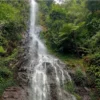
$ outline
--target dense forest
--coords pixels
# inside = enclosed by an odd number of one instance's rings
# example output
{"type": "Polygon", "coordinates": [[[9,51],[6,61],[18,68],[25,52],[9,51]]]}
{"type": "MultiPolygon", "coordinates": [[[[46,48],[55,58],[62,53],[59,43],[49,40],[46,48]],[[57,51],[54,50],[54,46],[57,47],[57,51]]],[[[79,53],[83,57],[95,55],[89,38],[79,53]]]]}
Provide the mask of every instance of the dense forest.
{"type": "Polygon", "coordinates": [[[23,0],[20,1],[16,0],[1,0],[0,3],[0,96],[4,90],[8,87],[17,84],[14,81],[14,73],[13,73],[15,69],[15,65],[17,60],[18,53],[22,51],[22,49],[20,47],[21,41],[24,36],[25,32],[27,28],[29,12],[29,3],[27,1],[23,0]]]}
{"type": "MultiPolygon", "coordinates": [[[[53,54],[63,61],[66,65],[70,67],[71,70],[75,70],[75,77],[76,75],[75,82],[77,83],[69,83],[66,85],[70,86],[66,89],[77,97],[77,100],[82,100],[79,95],[75,93],[74,85],[79,85],[85,87],[85,86],[89,88],[91,90],[90,94],[91,100],[99,100],[100,98],[100,1],[98,0],[65,0],[65,2],[61,4],[55,4],[53,0],[36,0],[39,4],[39,9],[40,9],[38,14],[39,18],[38,23],[42,26],[42,30],[40,35],[41,39],[43,39],[47,47],[51,54],[53,54]],[[86,79],[87,83],[84,83],[84,77],[86,77],[86,79]]],[[[16,61],[18,60],[18,56],[19,52],[23,52],[23,50],[21,47],[21,43],[27,29],[28,29],[29,13],[29,5],[28,0],[1,0],[0,3],[0,96],[1,96],[5,89],[10,86],[17,85],[17,84],[14,79],[16,61]]]]}
{"type": "Polygon", "coordinates": [[[76,74],[78,76],[76,80],[82,81],[82,79],[81,74],[85,71],[86,74],[88,78],[88,87],[89,87],[93,90],[94,94],[92,95],[94,95],[91,100],[98,100],[100,92],[100,1],[98,0],[66,0],[63,4],[59,5],[60,4],[54,4],[52,0],[45,1],[43,0],[37,0],[40,4],[40,11],[39,15],[41,20],[40,19],[40,23],[43,27],[43,31],[41,34],[41,38],[44,38],[47,46],[50,51],[51,52],[67,63],[68,63],[68,60],[73,60],[74,64],[71,65],[76,67],[71,69],[76,69],[76,74]],[[79,65],[84,67],[83,68],[78,67],[77,63],[82,63],[79,65]],[[77,71],[79,69],[78,68],[82,69],[81,71],[77,71]],[[78,61],[81,60],[81,62],[78,61]],[[76,60],[77,58],[77,62],[76,60]]]}

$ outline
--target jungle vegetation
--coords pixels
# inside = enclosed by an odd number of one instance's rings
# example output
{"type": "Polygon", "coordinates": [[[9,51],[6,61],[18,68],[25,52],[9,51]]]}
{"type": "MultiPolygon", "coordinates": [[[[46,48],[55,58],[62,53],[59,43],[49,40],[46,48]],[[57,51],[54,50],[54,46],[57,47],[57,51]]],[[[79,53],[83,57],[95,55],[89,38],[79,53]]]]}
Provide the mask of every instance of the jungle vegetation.
{"type": "MultiPolygon", "coordinates": [[[[43,30],[40,35],[45,41],[46,45],[48,48],[48,50],[52,51],[52,53],[57,55],[60,58],[65,60],[73,57],[74,55],[74,59],[82,60],[81,64],[82,63],[88,78],[88,87],[95,92],[94,93],[94,99],[93,98],[90,100],[97,100],[100,96],[100,1],[98,0],[66,0],[65,3],[61,4],[62,5],[56,4],[52,1],[54,0],[36,0],[39,4],[40,10],[39,15],[40,19],[39,22],[42,27],[43,30]]],[[[0,3],[0,95],[1,95],[5,88],[16,84],[13,78],[14,74],[14,70],[15,64],[19,51],[21,51],[20,46],[21,41],[23,37],[24,33],[27,29],[28,22],[29,16],[29,3],[27,3],[27,0],[1,0],[0,3]]],[[[80,71],[77,71],[76,74],[78,81],[82,81],[83,75],[80,71]]],[[[69,91],[73,92],[74,90],[73,88],[72,90],[73,84],[69,84],[69,91]],[[71,91],[70,89],[71,86],[71,91]]]]}

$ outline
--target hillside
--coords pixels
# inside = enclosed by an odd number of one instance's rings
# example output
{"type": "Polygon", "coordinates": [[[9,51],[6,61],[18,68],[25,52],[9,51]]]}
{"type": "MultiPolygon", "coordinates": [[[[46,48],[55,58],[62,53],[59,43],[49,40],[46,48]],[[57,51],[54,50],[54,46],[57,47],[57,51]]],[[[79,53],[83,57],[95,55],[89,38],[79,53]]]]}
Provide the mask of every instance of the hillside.
{"type": "MultiPolygon", "coordinates": [[[[100,1],[98,0],[95,1],[91,0],[67,0],[60,4],[56,3],[52,0],[30,0],[30,2],[27,0],[2,0],[0,3],[0,97],[2,96],[5,90],[6,90],[7,95],[13,95],[15,92],[13,100],[16,100],[16,95],[15,91],[19,91],[18,93],[22,94],[21,98],[17,96],[17,99],[18,100],[23,99],[21,100],[26,100],[29,95],[29,100],[60,100],[60,98],[66,100],[65,96],[70,100],[100,100],[100,1]],[[18,81],[16,77],[19,72],[19,79],[18,81]],[[64,94],[64,98],[59,95],[64,94]],[[29,36],[26,39],[26,33],[29,36]],[[25,93],[23,92],[25,88],[25,93]],[[75,97],[77,99],[72,99],[75,97]],[[24,42],[27,41],[27,44],[24,42]]],[[[7,98],[3,100],[8,100],[7,98]]]]}

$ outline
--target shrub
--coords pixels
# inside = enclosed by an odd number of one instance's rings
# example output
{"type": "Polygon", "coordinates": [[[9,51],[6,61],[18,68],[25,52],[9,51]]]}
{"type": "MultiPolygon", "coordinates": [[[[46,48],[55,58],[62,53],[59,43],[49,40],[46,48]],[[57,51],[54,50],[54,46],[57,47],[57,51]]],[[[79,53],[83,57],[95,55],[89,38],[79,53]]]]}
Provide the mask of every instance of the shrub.
{"type": "Polygon", "coordinates": [[[75,73],[74,81],[77,86],[84,86],[85,84],[85,76],[81,70],[79,69],[77,69],[75,73]]]}
{"type": "Polygon", "coordinates": [[[87,71],[87,75],[88,75],[90,79],[89,78],[90,82],[90,86],[93,88],[96,88],[99,93],[100,91],[100,66],[98,66],[92,65],[88,67],[87,71]]]}
{"type": "MultiPolygon", "coordinates": [[[[88,78],[89,82],[89,85],[93,88],[95,88],[96,93],[100,94],[100,54],[98,51],[97,53],[87,56],[88,60],[88,62],[85,61],[85,64],[87,64],[87,73],[89,80],[88,78]]],[[[100,96],[100,95],[99,94],[99,96],[100,96]]]]}

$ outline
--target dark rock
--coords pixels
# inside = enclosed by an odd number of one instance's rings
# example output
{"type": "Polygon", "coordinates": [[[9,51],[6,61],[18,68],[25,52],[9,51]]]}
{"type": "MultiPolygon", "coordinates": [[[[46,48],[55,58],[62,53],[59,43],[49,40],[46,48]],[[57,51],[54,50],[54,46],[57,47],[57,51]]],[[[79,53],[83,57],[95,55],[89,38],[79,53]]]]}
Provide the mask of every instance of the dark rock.
{"type": "Polygon", "coordinates": [[[43,65],[44,66],[46,66],[47,71],[45,72],[49,75],[50,73],[51,75],[54,69],[52,65],[48,62],[44,62],[43,65]]]}
{"type": "Polygon", "coordinates": [[[50,84],[50,88],[51,100],[58,100],[57,89],[57,88],[56,84],[50,84]]]}

